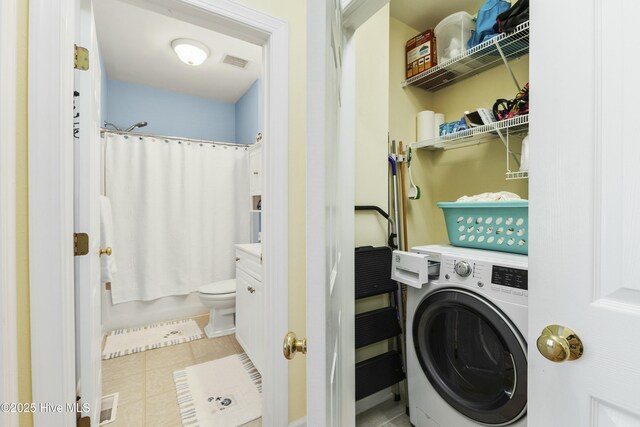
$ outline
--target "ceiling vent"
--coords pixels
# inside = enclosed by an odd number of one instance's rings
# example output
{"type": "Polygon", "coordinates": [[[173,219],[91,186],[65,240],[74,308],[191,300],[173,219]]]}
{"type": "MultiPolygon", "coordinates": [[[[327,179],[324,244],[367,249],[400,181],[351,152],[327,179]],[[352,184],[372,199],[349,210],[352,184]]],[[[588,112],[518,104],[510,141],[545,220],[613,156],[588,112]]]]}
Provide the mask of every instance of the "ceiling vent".
{"type": "Polygon", "coordinates": [[[222,62],[237,67],[245,69],[250,61],[241,58],[230,55],[225,55],[225,56],[222,62]]]}

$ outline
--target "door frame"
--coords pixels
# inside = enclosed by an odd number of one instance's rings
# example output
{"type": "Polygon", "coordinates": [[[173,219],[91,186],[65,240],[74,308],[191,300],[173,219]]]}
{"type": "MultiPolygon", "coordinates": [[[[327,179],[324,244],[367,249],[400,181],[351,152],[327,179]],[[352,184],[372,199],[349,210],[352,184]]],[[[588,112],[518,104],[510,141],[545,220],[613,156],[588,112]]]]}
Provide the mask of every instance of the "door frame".
{"type": "MultiPolygon", "coordinates": [[[[0,7],[0,367],[0,402],[18,402],[18,378],[17,337],[16,276],[17,272],[16,257],[16,125],[17,35],[17,0],[0,0],[0,7]]],[[[0,425],[11,427],[18,425],[18,414],[4,411],[0,415],[0,425]]]]}
{"type": "MultiPolygon", "coordinates": [[[[75,343],[73,233],[73,121],[72,117],[73,73],[72,67],[76,17],[73,0],[30,0],[29,17],[29,225],[32,369],[32,401],[64,404],[75,401],[75,343]]],[[[281,341],[288,327],[288,190],[288,163],[288,25],[285,21],[228,0],[128,0],[150,6],[165,7],[170,4],[178,18],[216,26],[216,31],[263,46],[264,71],[263,100],[265,143],[263,149],[264,190],[263,247],[265,294],[265,305],[271,311],[265,322],[266,365],[263,374],[263,419],[266,425],[288,425],[288,367],[281,353],[281,341]]],[[[75,413],[34,413],[34,423],[65,426],[75,426],[75,413]]]]}
{"type": "MultiPolygon", "coordinates": [[[[325,94],[323,90],[326,73],[322,56],[314,49],[325,44],[327,35],[323,30],[307,28],[307,46],[314,46],[307,49],[307,165],[306,246],[307,250],[306,281],[306,332],[309,348],[306,367],[307,381],[307,413],[306,420],[308,425],[325,425],[332,420],[321,419],[330,409],[325,393],[334,375],[333,368],[338,367],[336,359],[331,365],[324,359],[325,351],[336,345],[327,342],[325,318],[328,309],[327,296],[329,292],[326,286],[327,280],[345,280],[352,285],[341,290],[341,297],[353,303],[353,259],[354,186],[346,187],[343,191],[341,202],[343,207],[337,215],[342,222],[351,224],[350,229],[338,231],[347,237],[342,241],[347,251],[338,255],[342,262],[350,266],[342,278],[327,278],[326,266],[315,258],[311,263],[308,256],[318,244],[324,249],[328,242],[325,235],[327,229],[336,224],[325,224],[325,191],[317,191],[319,185],[324,185],[326,161],[325,150],[326,128],[325,94]],[[322,352],[313,350],[313,348],[323,348],[322,352]]],[[[355,31],[387,4],[389,0],[339,0],[342,10],[343,39],[341,48],[340,119],[338,130],[341,145],[344,149],[340,156],[338,167],[350,171],[344,182],[354,183],[356,104],[356,51],[355,31]]],[[[338,356],[342,365],[351,364],[353,370],[346,375],[335,374],[340,384],[336,387],[343,396],[342,406],[339,410],[340,421],[355,419],[355,374],[355,352],[353,342],[355,324],[353,304],[340,313],[341,336],[338,347],[343,349],[338,356]]],[[[325,2],[309,2],[307,12],[307,20],[326,18],[325,2]]]]}

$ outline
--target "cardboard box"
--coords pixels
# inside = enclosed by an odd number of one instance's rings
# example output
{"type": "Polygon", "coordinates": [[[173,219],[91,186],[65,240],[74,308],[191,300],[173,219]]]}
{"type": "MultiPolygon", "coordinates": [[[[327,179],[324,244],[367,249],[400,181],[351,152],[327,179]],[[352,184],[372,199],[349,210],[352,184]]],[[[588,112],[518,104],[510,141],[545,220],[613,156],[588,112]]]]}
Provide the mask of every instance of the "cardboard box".
{"type": "Polygon", "coordinates": [[[429,29],[406,42],[406,77],[407,79],[416,75],[428,69],[437,64],[437,60],[436,39],[433,30],[429,29]]]}

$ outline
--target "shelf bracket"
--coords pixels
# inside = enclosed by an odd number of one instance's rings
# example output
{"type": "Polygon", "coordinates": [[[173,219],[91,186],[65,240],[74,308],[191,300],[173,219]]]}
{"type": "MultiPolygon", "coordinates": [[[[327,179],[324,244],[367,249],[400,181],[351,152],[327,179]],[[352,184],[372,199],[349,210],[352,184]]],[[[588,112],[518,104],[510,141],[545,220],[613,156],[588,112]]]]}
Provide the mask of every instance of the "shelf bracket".
{"type": "MultiPolygon", "coordinates": [[[[520,166],[520,162],[516,155],[513,151],[510,150],[509,143],[508,138],[509,140],[509,133],[507,129],[507,134],[506,139],[500,129],[496,129],[497,134],[501,140],[506,149],[508,154],[510,154],[517,165],[520,166]]],[[[507,157],[507,163],[508,161],[508,155],[507,157]]]]}
{"type": "Polygon", "coordinates": [[[514,83],[516,87],[517,92],[518,91],[522,88],[516,78],[510,66],[506,57],[503,52],[497,39],[498,39],[496,36],[493,40],[496,47],[514,83]]]}

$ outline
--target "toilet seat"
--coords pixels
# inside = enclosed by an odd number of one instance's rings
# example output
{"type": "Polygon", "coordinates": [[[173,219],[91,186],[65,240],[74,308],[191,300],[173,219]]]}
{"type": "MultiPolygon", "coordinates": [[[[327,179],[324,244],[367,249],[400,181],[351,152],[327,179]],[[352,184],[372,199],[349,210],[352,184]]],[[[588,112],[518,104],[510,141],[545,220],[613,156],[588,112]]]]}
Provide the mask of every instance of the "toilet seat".
{"type": "Polygon", "coordinates": [[[198,291],[203,294],[214,295],[218,295],[231,294],[236,292],[236,279],[234,278],[210,283],[199,288],[198,291]]]}

